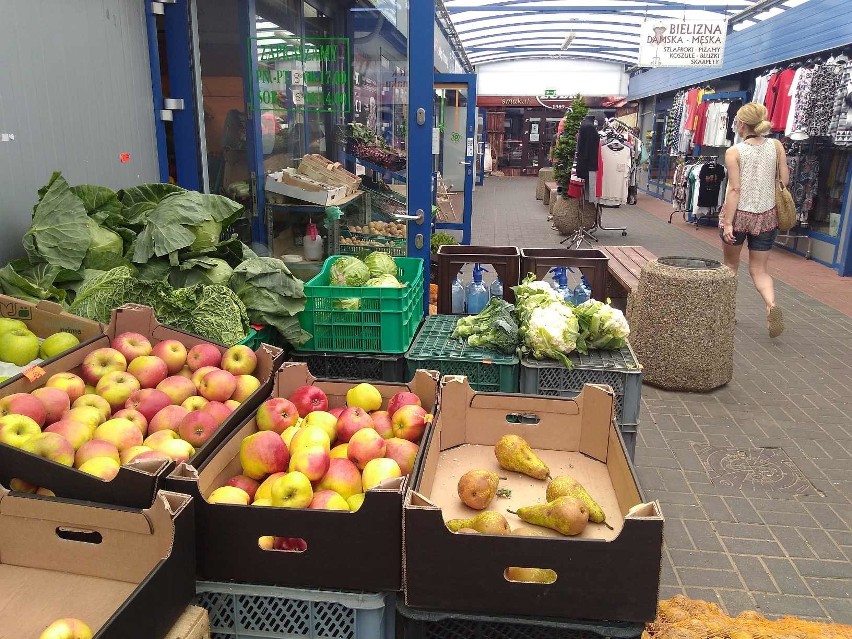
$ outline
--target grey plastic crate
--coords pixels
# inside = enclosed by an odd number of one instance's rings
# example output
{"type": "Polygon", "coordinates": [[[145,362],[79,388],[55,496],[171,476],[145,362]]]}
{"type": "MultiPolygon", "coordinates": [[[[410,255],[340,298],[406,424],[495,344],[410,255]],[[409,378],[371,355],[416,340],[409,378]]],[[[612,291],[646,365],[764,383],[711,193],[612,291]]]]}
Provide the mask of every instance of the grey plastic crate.
{"type": "Polygon", "coordinates": [[[553,360],[537,360],[527,357],[522,358],[520,373],[520,390],[522,394],[574,397],[578,395],[585,384],[604,384],[613,388],[616,400],[616,419],[619,424],[638,424],[641,400],[642,370],[634,352],[628,343],[624,348],[617,350],[592,350],[586,356],[575,352],[568,356],[574,367],[570,369],[560,362],[553,360]]]}
{"type": "Polygon", "coordinates": [[[630,424],[623,424],[616,422],[625,444],[626,449],[631,460],[635,463],[635,454],[636,442],[638,434],[638,423],[630,424]]]}
{"type": "Polygon", "coordinates": [[[311,374],[320,379],[370,380],[392,382],[404,382],[412,378],[406,378],[406,361],[404,355],[356,355],[341,353],[300,352],[295,351],[290,355],[294,361],[305,362],[311,374]]]}
{"type": "Polygon", "coordinates": [[[638,639],[643,634],[644,624],[624,623],[598,623],[540,618],[501,617],[463,614],[439,611],[429,611],[414,609],[397,604],[397,622],[403,631],[401,636],[408,639],[638,639]]]}
{"type": "Polygon", "coordinates": [[[391,593],[365,593],[299,589],[213,582],[197,582],[195,604],[206,609],[210,615],[211,639],[395,639],[395,595],[391,593]]]}

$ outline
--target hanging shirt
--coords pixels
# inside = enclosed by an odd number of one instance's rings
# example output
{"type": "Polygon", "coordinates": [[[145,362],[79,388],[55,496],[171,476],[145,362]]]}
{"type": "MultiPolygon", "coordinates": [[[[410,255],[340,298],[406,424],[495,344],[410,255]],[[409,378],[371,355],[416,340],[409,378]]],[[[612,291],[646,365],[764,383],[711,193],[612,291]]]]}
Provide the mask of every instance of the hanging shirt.
{"type": "Polygon", "coordinates": [[[688,91],[685,99],[686,109],[686,114],[685,129],[692,132],[695,130],[697,111],[699,104],[699,97],[704,92],[697,88],[693,88],[688,91]]]}
{"type": "Polygon", "coordinates": [[[699,192],[697,202],[698,206],[713,207],[718,206],[721,186],[725,178],[726,174],[724,166],[717,162],[710,162],[703,165],[698,172],[699,192]]]}
{"type": "Polygon", "coordinates": [[[784,129],[784,135],[789,137],[792,132],[795,119],[795,114],[797,106],[797,97],[798,87],[804,71],[805,70],[801,67],[796,69],[793,80],[788,91],[788,97],[790,98],[790,102],[787,119],[784,129]]]}
{"type": "Polygon", "coordinates": [[[786,126],[791,101],[790,94],[790,88],[796,73],[795,69],[789,68],[778,73],[776,85],[776,98],[773,105],[773,109],[768,113],[768,119],[772,123],[772,131],[784,131],[786,126]]]}
{"type": "Polygon", "coordinates": [[[702,101],[697,110],[696,127],[695,134],[693,138],[693,143],[696,145],[700,145],[704,144],[704,136],[706,125],[707,111],[709,107],[709,102],[702,101]]]}
{"type": "Polygon", "coordinates": [[[776,99],[778,93],[779,73],[776,72],[771,74],[768,80],[765,99],[764,97],[764,106],[766,106],[768,112],[771,114],[774,109],[776,99]]]}
{"type": "Polygon", "coordinates": [[[815,69],[810,89],[810,96],[805,117],[808,133],[812,136],[827,136],[832,119],[835,95],[840,87],[843,70],[840,65],[831,62],[821,65],[815,69]]]}
{"type": "Polygon", "coordinates": [[[838,62],[843,64],[844,68],[834,102],[834,110],[828,132],[834,139],[834,143],[839,146],[852,146],[852,105],[845,98],[852,93],[852,60],[843,60],[838,57],[838,62]]]}
{"type": "Polygon", "coordinates": [[[765,99],[767,87],[768,86],[769,74],[765,74],[757,77],[755,80],[755,86],[753,96],[753,101],[757,103],[763,104],[765,99]]]}
{"type": "Polygon", "coordinates": [[[606,206],[618,206],[627,202],[629,172],[631,160],[629,147],[620,143],[611,143],[601,146],[600,162],[598,176],[600,203],[606,206]]]}
{"type": "Polygon", "coordinates": [[[736,99],[729,103],[727,112],[726,137],[729,146],[735,142],[736,133],[733,129],[733,122],[739,109],[744,105],[741,99],[736,99]]]}

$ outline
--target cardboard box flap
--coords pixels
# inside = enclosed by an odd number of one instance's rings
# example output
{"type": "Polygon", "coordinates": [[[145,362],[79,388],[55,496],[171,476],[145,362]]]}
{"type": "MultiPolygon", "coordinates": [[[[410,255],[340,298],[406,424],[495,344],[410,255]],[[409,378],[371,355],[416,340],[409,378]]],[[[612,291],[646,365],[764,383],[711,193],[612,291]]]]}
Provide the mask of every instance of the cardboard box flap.
{"type": "Polygon", "coordinates": [[[439,508],[436,504],[421,494],[411,489],[408,494],[406,501],[406,507],[419,508],[417,507],[434,508],[439,508]]]}
{"type": "Polygon", "coordinates": [[[160,561],[169,556],[174,539],[173,517],[189,503],[189,496],[176,494],[160,495],[147,510],[133,510],[13,494],[4,489],[0,498],[0,560],[4,564],[71,573],[132,583],[140,583],[160,561]],[[67,552],[72,544],[75,552],[67,552]]]}
{"type": "MultiPolygon", "coordinates": [[[[310,373],[306,363],[302,362],[283,362],[278,371],[272,396],[279,397],[287,397],[298,387],[315,385],[318,381],[322,382],[323,389],[327,396],[330,408],[346,406],[346,392],[353,387],[352,381],[319,380],[310,373]]],[[[420,397],[424,409],[430,412],[435,408],[437,401],[440,372],[418,369],[415,373],[414,379],[407,383],[371,382],[384,396],[391,396],[397,392],[407,390],[416,394],[420,397]]]]}
{"type": "Polygon", "coordinates": [[[624,519],[663,519],[663,516],[657,501],[653,502],[638,504],[629,509],[624,519]]]}
{"type": "Polygon", "coordinates": [[[609,386],[586,384],[577,398],[577,402],[581,408],[581,440],[579,450],[584,453],[604,463],[607,461],[610,434],[613,430],[612,426],[615,414],[615,400],[614,393],[609,386]]]}
{"type": "Polygon", "coordinates": [[[36,305],[38,309],[48,313],[54,314],[58,315],[66,311],[61,304],[47,300],[42,300],[36,305]]]}

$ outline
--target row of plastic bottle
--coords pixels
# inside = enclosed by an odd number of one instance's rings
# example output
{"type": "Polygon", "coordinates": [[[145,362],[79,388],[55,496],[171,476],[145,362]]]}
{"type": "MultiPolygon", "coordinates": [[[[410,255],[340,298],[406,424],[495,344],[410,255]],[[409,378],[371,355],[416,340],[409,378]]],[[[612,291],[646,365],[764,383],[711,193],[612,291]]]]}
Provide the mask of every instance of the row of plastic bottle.
{"type": "MultiPolygon", "coordinates": [[[[489,271],[477,263],[473,269],[473,279],[466,287],[461,279],[462,270],[452,283],[451,306],[452,314],[477,314],[482,311],[491,297],[503,298],[503,285],[498,276],[488,288],[482,281],[482,273],[489,271]]],[[[581,280],[573,289],[568,286],[567,272],[569,269],[565,267],[557,267],[550,270],[553,275],[552,286],[563,298],[567,302],[578,305],[590,299],[591,295],[589,284],[585,276],[581,274],[581,280]]]]}
{"type": "Polygon", "coordinates": [[[451,306],[453,314],[477,314],[483,310],[491,297],[503,298],[503,285],[498,276],[490,286],[486,287],[482,280],[482,273],[489,271],[477,263],[473,270],[473,280],[465,287],[461,279],[461,270],[452,284],[452,301],[451,306]]]}

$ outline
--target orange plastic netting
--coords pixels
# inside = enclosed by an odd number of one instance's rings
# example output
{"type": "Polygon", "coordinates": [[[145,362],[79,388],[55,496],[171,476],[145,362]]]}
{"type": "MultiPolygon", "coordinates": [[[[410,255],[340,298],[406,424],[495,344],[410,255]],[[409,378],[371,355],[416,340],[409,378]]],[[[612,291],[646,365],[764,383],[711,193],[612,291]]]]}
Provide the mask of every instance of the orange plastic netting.
{"type": "Polygon", "coordinates": [[[642,639],[852,639],[852,626],[812,622],[793,617],[785,617],[775,620],[770,620],[753,611],[746,611],[733,618],[729,616],[716,604],[677,596],[659,603],[657,619],[646,626],[642,639]]]}

